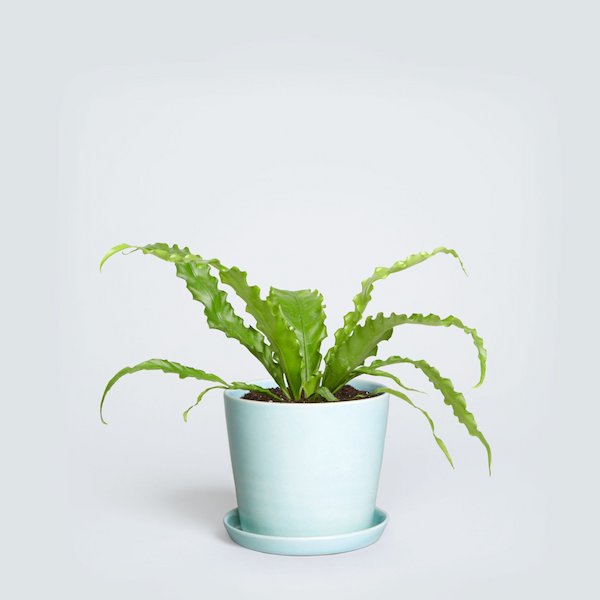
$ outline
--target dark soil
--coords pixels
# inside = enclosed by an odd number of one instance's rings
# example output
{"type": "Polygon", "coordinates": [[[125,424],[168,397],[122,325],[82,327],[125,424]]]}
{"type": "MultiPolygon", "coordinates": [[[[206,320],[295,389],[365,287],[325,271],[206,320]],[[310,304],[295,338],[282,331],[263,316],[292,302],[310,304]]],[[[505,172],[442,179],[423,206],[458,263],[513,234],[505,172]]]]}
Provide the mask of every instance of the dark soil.
{"type": "MultiPolygon", "coordinates": [[[[363,399],[380,395],[357,389],[349,385],[344,385],[333,395],[341,401],[346,401],[363,399]]],[[[275,400],[270,396],[261,392],[249,391],[243,397],[243,399],[268,402],[275,402],[275,400]]],[[[269,388],[269,390],[280,398],[282,402],[291,403],[283,394],[280,388],[269,388]]],[[[314,400],[309,400],[303,397],[293,402],[296,403],[319,403],[328,401],[320,397],[314,400]]]]}

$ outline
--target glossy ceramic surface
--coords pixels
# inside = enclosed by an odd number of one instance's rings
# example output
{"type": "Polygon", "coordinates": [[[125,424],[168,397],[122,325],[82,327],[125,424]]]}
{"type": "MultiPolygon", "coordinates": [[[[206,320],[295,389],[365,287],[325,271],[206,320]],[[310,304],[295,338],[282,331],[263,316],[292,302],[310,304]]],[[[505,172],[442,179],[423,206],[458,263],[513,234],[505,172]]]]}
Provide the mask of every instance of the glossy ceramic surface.
{"type": "MultiPolygon", "coordinates": [[[[248,401],[241,398],[245,392],[227,390],[225,394],[225,409],[241,531],[266,536],[293,538],[336,536],[372,529],[383,452],[388,410],[388,395],[361,400],[307,404],[248,401]]],[[[379,384],[356,379],[352,384],[364,390],[374,390],[379,384]]],[[[268,386],[273,382],[260,380],[259,385],[268,386]]]]}
{"type": "Polygon", "coordinates": [[[294,537],[268,536],[244,531],[240,525],[238,509],[233,509],[224,516],[224,525],[231,539],[237,543],[252,550],[274,554],[293,555],[320,555],[340,553],[356,550],[375,543],[381,536],[388,520],[388,516],[386,512],[377,507],[372,517],[372,523],[370,527],[354,532],[330,536],[294,537]]]}

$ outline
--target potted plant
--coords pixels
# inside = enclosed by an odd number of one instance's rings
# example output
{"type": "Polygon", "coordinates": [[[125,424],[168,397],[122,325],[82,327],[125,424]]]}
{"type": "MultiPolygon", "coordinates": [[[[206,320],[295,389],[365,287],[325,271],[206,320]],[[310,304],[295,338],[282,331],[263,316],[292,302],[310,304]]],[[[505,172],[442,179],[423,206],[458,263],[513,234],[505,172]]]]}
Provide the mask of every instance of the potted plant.
{"type": "Polygon", "coordinates": [[[409,256],[388,268],[378,267],[364,282],[324,358],[320,350],[326,335],[323,295],[313,290],[290,291],[272,288],[264,299],[258,287],[247,283],[247,274],[236,267],[226,267],[218,259],[205,259],[186,248],[159,243],[144,246],[118,245],[103,257],[100,267],[113,255],[124,250],[139,251],[172,263],[195,301],[201,302],[209,326],[238,341],[258,359],[269,377],[255,382],[228,381],[215,374],[168,360],[154,358],[120,370],[109,380],[100,403],[101,422],[107,393],[122,376],[145,370],[157,370],[208,383],[193,405],[182,414],[187,422],[189,412],[210,390],[224,389],[226,418],[238,507],[225,515],[224,524],[233,540],[247,547],[268,552],[290,554],[323,554],[357,549],[378,540],[388,516],[375,506],[384,442],[390,394],[422,412],[437,444],[452,466],[452,459],[429,414],[410,399],[408,387],[386,367],[394,365],[413,365],[433,384],[461,424],[484,445],[491,469],[491,448],[467,408],[463,395],[427,361],[396,355],[368,361],[376,355],[379,343],[390,339],[395,328],[407,324],[459,328],[473,339],[480,365],[479,386],[485,378],[486,352],[481,336],[454,316],[392,314],[363,317],[376,282],[440,254],[451,255],[465,270],[456,251],[443,247],[409,256]],[[248,325],[235,313],[223,285],[232,290],[242,299],[256,326],[248,325]],[[364,375],[391,380],[389,387],[365,379],[364,375]]]}

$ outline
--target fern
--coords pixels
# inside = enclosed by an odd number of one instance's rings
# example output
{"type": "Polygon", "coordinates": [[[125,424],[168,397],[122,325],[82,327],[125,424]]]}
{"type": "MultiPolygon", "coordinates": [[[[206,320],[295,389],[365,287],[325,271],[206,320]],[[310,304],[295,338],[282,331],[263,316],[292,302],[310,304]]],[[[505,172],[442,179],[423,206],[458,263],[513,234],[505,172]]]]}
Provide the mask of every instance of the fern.
{"type": "Polygon", "coordinates": [[[236,267],[227,267],[217,259],[206,259],[184,247],[162,243],[142,246],[121,244],[109,250],[100,263],[100,269],[112,255],[127,251],[151,255],[175,266],[175,275],[184,282],[193,299],[202,304],[208,326],[239,342],[259,361],[278,387],[283,397],[263,387],[243,382],[227,382],[215,374],[161,359],[151,359],[119,371],[108,382],[100,403],[101,418],[104,423],[103,410],[106,396],[117,381],[126,375],[145,370],[157,370],[212,383],[200,393],[195,403],[184,412],[185,421],[191,409],[200,403],[205,394],[216,389],[233,389],[259,392],[278,402],[339,402],[336,392],[358,375],[364,374],[391,380],[399,389],[384,386],[378,389],[377,393],[389,393],[414,407],[426,418],[436,442],[451,464],[452,460],[444,442],[437,436],[434,423],[429,414],[410,399],[407,393],[418,391],[404,385],[396,375],[381,368],[389,365],[410,364],[421,371],[442,395],[445,404],[451,407],[455,416],[471,435],[479,439],[486,450],[491,469],[491,449],[468,408],[463,394],[455,390],[452,382],[424,360],[394,356],[366,364],[367,360],[377,354],[379,344],[390,339],[396,327],[403,325],[413,325],[457,328],[470,336],[477,351],[480,375],[476,388],[485,380],[487,353],[482,339],[475,329],[467,326],[456,316],[440,317],[433,314],[380,314],[363,319],[376,282],[421,263],[438,254],[445,254],[457,259],[464,271],[463,263],[455,250],[444,247],[412,255],[387,267],[379,267],[362,283],[360,292],[353,299],[354,308],[344,316],[343,325],[334,333],[334,343],[323,359],[321,347],[327,335],[323,297],[317,290],[288,291],[272,287],[264,298],[259,288],[247,282],[247,273],[236,267]],[[235,312],[224,287],[236,294],[243,302],[255,324],[248,324],[235,312]]]}

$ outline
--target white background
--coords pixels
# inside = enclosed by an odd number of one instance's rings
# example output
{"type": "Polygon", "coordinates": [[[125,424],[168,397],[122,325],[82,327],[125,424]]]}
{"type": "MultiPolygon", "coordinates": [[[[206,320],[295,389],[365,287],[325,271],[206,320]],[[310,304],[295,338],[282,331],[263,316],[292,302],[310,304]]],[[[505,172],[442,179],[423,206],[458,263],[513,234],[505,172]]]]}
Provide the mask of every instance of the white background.
{"type": "MultiPolygon", "coordinates": [[[[597,515],[598,326],[597,181],[599,119],[597,15],[591,2],[524,2],[490,3],[196,3],[22,3],[2,10],[2,71],[3,334],[1,591],[6,598],[357,598],[595,598],[597,515]],[[116,385],[107,405],[108,428],[98,423],[98,400],[106,380],[121,367],[157,355],[241,380],[262,377],[260,366],[237,343],[207,328],[200,309],[168,266],[148,256],[115,257],[99,275],[98,260],[112,244],[158,242],[185,243],[198,253],[240,266],[262,287],[317,288],[325,294],[332,334],[362,281],[374,267],[444,243],[459,250],[470,274],[466,279],[452,259],[442,256],[379,284],[370,310],[456,314],[479,329],[489,348],[489,376],[483,388],[469,390],[478,377],[475,353],[467,337],[450,330],[399,330],[380,352],[427,357],[462,388],[494,451],[494,476],[487,477],[484,450],[456,422],[434,392],[424,399],[454,456],[457,470],[450,470],[419,414],[392,402],[378,504],[392,515],[385,534],[375,546],[342,556],[295,558],[257,554],[230,543],[221,525],[222,515],[235,505],[222,403],[216,391],[183,422],[180,414],[196,397],[198,385],[155,373],[134,375],[116,385]]],[[[406,380],[426,387],[410,369],[406,380]]]]}

